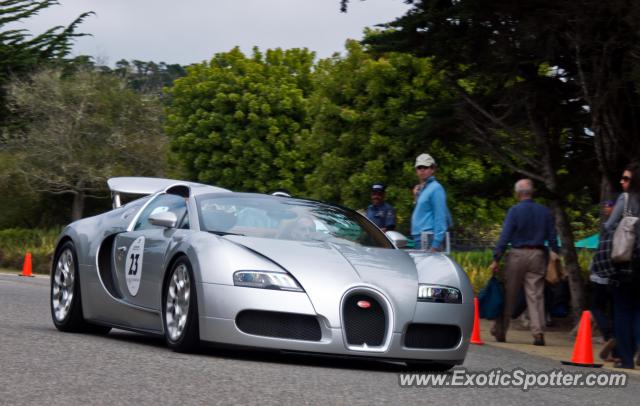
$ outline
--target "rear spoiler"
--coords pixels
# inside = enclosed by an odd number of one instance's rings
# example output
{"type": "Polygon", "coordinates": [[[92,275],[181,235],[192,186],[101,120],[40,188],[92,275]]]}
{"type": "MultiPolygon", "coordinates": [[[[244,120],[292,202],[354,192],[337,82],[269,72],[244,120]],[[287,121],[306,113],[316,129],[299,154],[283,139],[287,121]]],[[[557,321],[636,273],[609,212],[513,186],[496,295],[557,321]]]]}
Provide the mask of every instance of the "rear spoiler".
{"type": "Polygon", "coordinates": [[[197,183],[178,180],[160,178],[144,177],[116,177],[108,179],[107,183],[110,190],[112,198],[112,205],[114,209],[121,206],[121,194],[146,195],[150,195],[167,189],[172,186],[178,185],[182,185],[190,187],[205,187],[213,189],[216,191],[226,191],[228,190],[197,183]]]}

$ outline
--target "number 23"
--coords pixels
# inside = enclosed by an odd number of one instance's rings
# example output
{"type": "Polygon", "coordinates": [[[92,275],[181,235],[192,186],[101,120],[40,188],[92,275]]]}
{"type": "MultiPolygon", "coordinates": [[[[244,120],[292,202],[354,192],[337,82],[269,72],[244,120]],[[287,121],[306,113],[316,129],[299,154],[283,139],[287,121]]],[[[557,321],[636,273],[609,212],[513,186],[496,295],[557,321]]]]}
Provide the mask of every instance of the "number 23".
{"type": "Polygon", "coordinates": [[[138,270],[138,261],[140,254],[132,254],[130,255],[131,263],[128,273],[130,275],[136,275],[138,270]]]}

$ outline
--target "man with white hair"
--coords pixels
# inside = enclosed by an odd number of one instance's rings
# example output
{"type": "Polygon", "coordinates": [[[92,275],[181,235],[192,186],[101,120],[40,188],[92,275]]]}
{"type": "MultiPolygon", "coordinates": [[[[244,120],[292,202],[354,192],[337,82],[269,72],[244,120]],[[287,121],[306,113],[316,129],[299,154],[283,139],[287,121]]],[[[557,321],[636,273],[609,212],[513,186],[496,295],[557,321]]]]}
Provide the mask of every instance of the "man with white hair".
{"type": "Polygon", "coordinates": [[[554,252],[558,253],[557,236],[553,216],[548,208],[533,201],[533,185],[531,179],[522,179],[515,183],[515,193],[519,202],[510,208],[507,214],[500,237],[494,250],[494,260],[491,265],[491,269],[495,273],[499,271],[499,262],[510,243],[510,248],[505,257],[503,276],[505,288],[505,301],[502,315],[497,317],[491,332],[499,343],[505,341],[510,319],[517,296],[523,285],[525,292],[531,331],[534,338],[533,345],[545,345],[543,331],[545,324],[544,295],[544,280],[547,266],[548,256],[547,244],[554,252]]]}

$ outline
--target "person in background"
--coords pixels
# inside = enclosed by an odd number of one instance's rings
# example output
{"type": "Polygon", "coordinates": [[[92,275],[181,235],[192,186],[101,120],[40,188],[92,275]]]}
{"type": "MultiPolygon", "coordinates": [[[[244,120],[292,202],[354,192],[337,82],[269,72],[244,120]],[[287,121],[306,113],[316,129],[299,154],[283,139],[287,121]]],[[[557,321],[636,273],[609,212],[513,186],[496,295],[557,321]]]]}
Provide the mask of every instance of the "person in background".
{"type": "Polygon", "coordinates": [[[494,260],[491,265],[491,270],[496,274],[499,270],[499,262],[507,250],[507,245],[512,244],[506,256],[502,275],[505,287],[505,303],[502,315],[497,317],[491,332],[498,342],[505,342],[511,316],[518,293],[523,285],[524,286],[531,331],[534,338],[533,345],[545,346],[543,330],[545,325],[544,289],[548,257],[546,242],[554,252],[558,253],[557,236],[553,216],[548,208],[533,201],[533,185],[531,179],[522,179],[515,183],[515,193],[519,202],[508,210],[501,234],[494,250],[494,260]]]}
{"type": "MultiPolygon", "coordinates": [[[[631,262],[616,264],[616,272],[611,278],[612,292],[614,304],[614,332],[616,340],[616,350],[621,362],[614,363],[616,368],[634,369],[633,357],[640,343],[640,221],[635,224],[635,232],[636,236],[632,259],[631,262]]],[[[622,175],[620,182],[624,193],[618,198],[611,214],[604,227],[609,232],[613,233],[622,218],[627,215],[632,216],[640,216],[640,167],[637,163],[627,166],[622,175]]]]}
{"type": "Polygon", "coordinates": [[[366,213],[366,217],[378,226],[384,232],[392,230],[395,230],[396,224],[396,213],[394,208],[390,204],[385,201],[385,185],[378,183],[372,185],[371,192],[371,205],[368,206],[366,213]]]}
{"type": "Polygon", "coordinates": [[[603,221],[600,231],[600,238],[598,246],[598,250],[594,256],[589,267],[589,276],[591,292],[590,296],[591,300],[590,310],[603,337],[605,343],[599,355],[602,360],[608,362],[617,362],[621,361],[616,357],[615,345],[616,343],[613,332],[612,314],[613,310],[613,299],[609,282],[610,276],[615,272],[615,268],[610,258],[611,248],[611,235],[605,230],[604,225],[607,220],[610,217],[615,201],[608,200],[601,203],[601,216],[603,221]]]}
{"type": "Polygon", "coordinates": [[[416,174],[420,182],[413,189],[415,205],[412,215],[411,224],[411,234],[417,248],[421,246],[421,236],[422,232],[432,232],[434,235],[430,250],[432,252],[436,252],[443,251],[446,243],[445,238],[449,223],[449,211],[447,207],[445,190],[435,177],[435,173],[437,169],[437,165],[435,161],[429,154],[423,153],[416,158],[415,165],[416,174]]]}
{"type": "Polygon", "coordinates": [[[607,200],[602,202],[601,209],[603,220],[606,221],[610,216],[613,210],[613,208],[615,204],[615,200],[607,200]]]}

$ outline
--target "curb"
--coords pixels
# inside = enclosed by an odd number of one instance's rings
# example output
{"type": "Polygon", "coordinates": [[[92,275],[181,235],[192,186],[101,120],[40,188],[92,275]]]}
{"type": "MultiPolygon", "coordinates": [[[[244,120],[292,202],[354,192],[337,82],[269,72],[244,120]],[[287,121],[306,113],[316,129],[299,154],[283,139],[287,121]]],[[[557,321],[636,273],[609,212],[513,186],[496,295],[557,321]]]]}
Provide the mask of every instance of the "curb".
{"type": "MultiPolygon", "coordinates": [[[[570,331],[549,331],[545,332],[546,346],[533,346],[533,338],[529,330],[525,330],[517,326],[518,322],[514,319],[507,333],[507,342],[498,344],[490,333],[490,329],[493,323],[492,320],[480,319],[481,335],[484,336],[484,344],[490,346],[498,348],[504,348],[542,357],[553,360],[558,361],[558,368],[562,367],[561,362],[570,360],[572,356],[574,347],[574,339],[571,335],[570,331]]],[[[606,363],[601,361],[598,355],[603,346],[603,344],[593,342],[594,360],[604,363],[602,369],[608,372],[622,372],[631,375],[640,376],[640,371],[639,366],[632,370],[628,369],[613,368],[613,363],[606,363]]]]}

